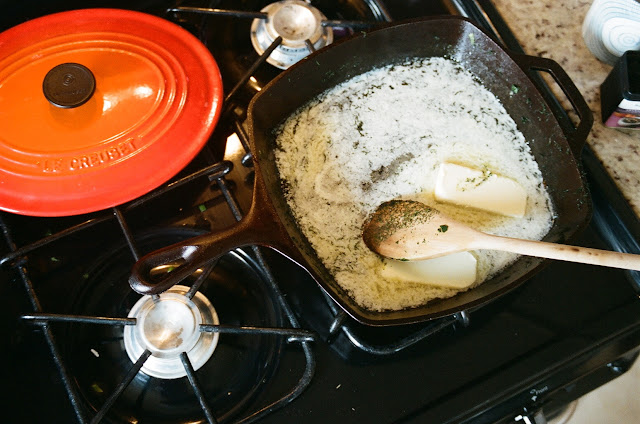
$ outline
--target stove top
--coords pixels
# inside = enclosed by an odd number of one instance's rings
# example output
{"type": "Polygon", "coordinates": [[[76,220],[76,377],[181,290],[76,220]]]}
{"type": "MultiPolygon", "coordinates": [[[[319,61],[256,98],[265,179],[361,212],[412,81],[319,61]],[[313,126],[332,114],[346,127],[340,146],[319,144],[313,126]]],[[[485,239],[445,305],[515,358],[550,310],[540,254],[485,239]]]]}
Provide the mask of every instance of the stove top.
{"type": "MultiPolygon", "coordinates": [[[[194,422],[369,422],[507,423],[552,414],[564,405],[627,370],[640,347],[640,286],[636,273],[586,265],[554,262],[521,287],[479,309],[421,324],[375,328],[356,323],[327,298],[306,272],[270,250],[257,248],[232,251],[208,269],[200,270],[171,293],[143,299],[127,285],[131,265],[143,254],[187,238],[236,223],[249,208],[254,177],[243,123],[247,101],[282,69],[261,56],[263,47],[254,48],[251,35],[263,30],[253,27],[267,1],[135,1],[135,9],[159,15],[180,24],[202,39],[221,66],[225,90],[225,115],[202,153],[172,181],[152,193],[110,210],[66,218],[34,218],[2,213],[0,222],[5,242],[0,243],[0,292],[6,304],[1,316],[6,347],[3,376],[12,388],[2,401],[7,422],[189,423],[194,422]],[[134,365],[146,349],[153,353],[153,363],[134,365]],[[192,330],[198,325],[202,334],[197,344],[192,330]],[[156,313],[163,308],[180,321],[156,313]],[[192,8],[214,9],[202,15],[192,8]]],[[[489,1],[317,1],[310,3],[322,13],[334,40],[370,25],[427,15],[461,13],[484,25],[512,50],[518,45],[489,1]]],[[[594,219],[575,244],[604,249],[637,250],[637,224],[594,155],[586,148],[583,160],[594,198],[594,219]]],[[[42,5],[27,1],[8,5],[0,23],[2,30],[30,18],[69,8],[104,6],[103,2],[48,2],[42,5]]],[[[128,3],[112,1],[110,7],[132,7],[128,3]]],[[[171,272],[171,263],[155,272],[171,272]]]]}

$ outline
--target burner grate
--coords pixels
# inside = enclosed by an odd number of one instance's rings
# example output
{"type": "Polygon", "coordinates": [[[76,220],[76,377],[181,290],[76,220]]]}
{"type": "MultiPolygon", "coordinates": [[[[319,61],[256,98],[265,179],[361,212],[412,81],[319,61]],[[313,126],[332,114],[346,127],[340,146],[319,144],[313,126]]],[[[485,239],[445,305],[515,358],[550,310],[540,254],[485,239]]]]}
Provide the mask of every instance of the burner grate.
{"type": "MultiPolygon", "coordinates": [[[[204,177],[214,181],[219,187],[229,203],[229,207],[237,217],[241,219],[240,208],[234,200],[225,177],[232,168],[231,163],[221,162],[204,168],[181,179],[168,184],[153,192],[123,207],[116,207],[111,210],[74,226],[69,227],[27,245],[18,248],[13,241],[13,233],[19,228],[11,228],[4,216],[0,216],[0,223],[5,239],[10,247],[10,252],[0,258],[0,264],[9,265],[18,272],[33,308],[34,312],[20,316],[21,320],[40,326],[48,345],[78,422],[83,423],[87,422],[80,395],[77,391],[67,365],[60,352],[60,344],[51,329],[51,324],[55,322],[80,323],[116,326],[132,326],[136,324],[136,318],[119,318],[45,313],[30,277],[28,255],[59,240],[80,233],[92,232],[99,223],[111,220],[117,221],[133,257],[137,260],[139,255],[135,237],[124,214],[138,206],[143,205],[149,200],[166,194],[193,180],[204,177]]],[[[252,422],[292,401],[310,384],[315,368],[315,360],[310,344],[316,338],[312,332],[300,329],[295,317],[268,270],[268,266],[262,258],[260,249],[256,247],[252,250],[258,261],[288,320],[290,327],[276,328],[236,326],[224,326],[213,324],[202,324],[199,331],[207,333],[224,333],[248,335],[261,335],[268,334],[286,336],[288,343],[298,343],[303,351],[306,363],[300,379],[290,391],[279,399],[241,419],[237,422],[244,423],[252,422]]],[[[94,423],[100,422],[152,355],[151,350],[145,349],[122,381],[100,409],[89,422],[94,423]]],[[[202,391],[190,359],[185,353],[180,353],[180,361],[209,423],[217,422],[202,391]]],[[[197,281],[190,291],[197,291],[197,281]]],[[[207,275],[206,271],[200,275],[207,275]]]]}
{"type": "MultiPolygon", "coordinates": [[[[392,21],[382,2],[374,1],[365,2],[376,18],[374,21],[334,19],[328,19],[319,8],[306,1],[298,0],[282,0],[267,4],[259,11],[251,11],[182,6],[167,9],[167,13],[180,14],[195,14],[207,16],[214,16],[252,19],[250,34],[250,39],[254,49],[261,57],[258,64],[265,61],[277,68],[285,70],[313,52],[332,43],[334,39],[334,29],[341,30],[361,30],[377,26],[382,22],[392,21]]],[[[254,68],[247,76],[253,75],[254,68]]]]}
{"type": "MultiPolygon", "coordinates": [[[[113,327],[131,327],[137,324],[136,318],[126,318],[48,313],[41,303],[39,292],[32,278],[32,267],[29,257],[45,249],[54,248],[58,242],[80,236],[92,237],[104,223],[115,223],[119,229],[119,238],[124,239],[134,261],[142,255],[133,229],[140,227],[129,216],[158,200],[187,189],[193,182],[206,180],[220,192],[228,209],[238,222],[243,216],[241,208],[234,197],[233,189],[228,177],[234,166],[231,161],[215,161],[207,146],[204,151],[205,165],[127,204],[87,216],[86,220],[66,226],[53,233],[19,246],[13,239],[22,232],[21,225],[12,225],[9,214],[0,214],[0,225],[9,250],[4,256],[0,256],[0,267],[13,268],[22,282],[33,312],[20,315],[20,320],[40,327],[45,339],[77,421],[94,423],[101,422],[143,368],[145,363],[153,354],[147,348],[133,358],[131,367],[98,411],[94,411],[88,421],[83,397],[78,391],[68,364],[61,353],[61,344],[51,327],[53,323],[101,325],[113,327]]],[[[310,344],[318,338],[315,333],[301,329],[296,315],[287,301],[260,248],[252,247],[252,257],[241,251],[237,253],[260,269],[286,318],[286,327],[229,326],[212,323],[200,324],[200,332],[245,335],[275,335],[287,337],[287,342],[299,345],[304,357],[304,365],[297,382],[279,398],[237,420],[238,424],[254,422],[279,409],[295,399],[309,386],[315,371],[315,356],[310,344]]],[[[331,342],[340,333],[344,334],[357,349],[371,355],[390,355],[406,348],[432,335],[455,325],[468,325],[468,315],[464,313],[437,321],[390,343],[379,345],[371,343],[354,330],[350,319],[329,299],[325,297],[330,313],[327,341],[331,342]]],[[[247,101],[240,93],[252,79],[256,72],[283,43],[283,38],[277,36],[232,86],[224,100],[224,109],[221,121],[237,135],[244,152],[240,160],[243,166],[251,168],[252,160],[247,134],[243,124],[247,101]]],[[[335,31],[341,29],[358,30],[392,20],[382,1],[365,0],[366,4],[375,18],[373,22],[344,19],[322,19],[321,27],[335,31]]],[[[196,370],[187,354],[183,352],[178,357],[207,422],[216,423],[216,418],[198,379],[196,370]]],[[[186,7],[175,7],[165,10],[169,14],[177,15],[191,13],[246,19],[262,20],[265,12],[258,12],[186,7]]],[[[318,45],[305,38],[305,47],[311,54],[318,45]]],[[[206,35],[206,21],[202,20],[198,32],[206,35]]],[[[195,282],[186,297],[192,296],[199,285],[195,282]]]]}

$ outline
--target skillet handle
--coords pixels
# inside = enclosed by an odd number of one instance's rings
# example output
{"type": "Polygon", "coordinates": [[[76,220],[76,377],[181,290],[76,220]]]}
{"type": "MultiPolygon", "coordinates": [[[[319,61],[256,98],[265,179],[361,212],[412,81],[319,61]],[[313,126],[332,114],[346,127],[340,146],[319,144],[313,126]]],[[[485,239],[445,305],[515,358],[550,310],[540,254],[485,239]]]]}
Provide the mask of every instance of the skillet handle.
{"type": "Polygon", "coordinates": [[[593,113],[574,83],[558,63],[551,59],[521,54],[513,54],[513,58],[523,70],[538,87],[548,105],[560,124],[561,129],[565,135],[575,158],[580,160],[582,150],[593,124],[593,113]],[[559,101],[547,84],[536,71],[542,71],[550,74],[568,99],[580,120],[575,127],[566,113],[560,105],[559,101]]]}
{"type": "Polygon", "coordinates": [[[129,281],[131,288],[142,295],[152,295],[162,293],[183,280],[199,269],[216,260],[224,254],[236,248],[257,244],[256,237],[251,221],[248,217],[234,225],[218,232],[205,234],[152,252],[142,257],[134,264],[129,281]],[[176,268],[159,279],[152,277],[152,269],[164,264],[178,264],[176,268]]]}

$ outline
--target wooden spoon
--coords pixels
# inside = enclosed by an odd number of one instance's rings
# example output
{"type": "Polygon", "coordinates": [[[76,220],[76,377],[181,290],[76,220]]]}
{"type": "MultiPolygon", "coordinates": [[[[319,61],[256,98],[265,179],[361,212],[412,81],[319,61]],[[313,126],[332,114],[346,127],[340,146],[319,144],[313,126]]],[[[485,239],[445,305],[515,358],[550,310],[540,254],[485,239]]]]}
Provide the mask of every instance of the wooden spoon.
{"type": "Polygon", "coordinates": [[[574,246],[496,236],[475,230],[442,214],[437,210],[419,202],[393,200],[382,204],[372,215],[363,228],[363,238],[366,245],[373,251],[385,257],[401,260],[424,260],[462,251],[478,249],[486,249],[504,251],[525,255],[625,269],[640,270],[640,255],[628,254],[574,246]]]}

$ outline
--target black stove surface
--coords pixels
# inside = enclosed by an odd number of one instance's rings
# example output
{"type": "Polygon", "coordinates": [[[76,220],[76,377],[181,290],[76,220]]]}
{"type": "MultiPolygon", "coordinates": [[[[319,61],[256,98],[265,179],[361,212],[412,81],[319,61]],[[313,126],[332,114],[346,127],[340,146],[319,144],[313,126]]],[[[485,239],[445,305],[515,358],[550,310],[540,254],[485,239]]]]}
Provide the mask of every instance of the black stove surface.
{"type": "MultiPolygon", "coordinates": [[[[581,377],[607,365],[616,358],[637,347],[640,304],[623,271],[565,263],[554,263],[521,287],[503,298],[470,314],[470,326],[447,330],[395,354],[383,357],[368,355],[344,340],[344,333],[333,343],[342,349],[338,356],[330,349],[318,349],[318,366],[325,371],[297,401],[295,408],[286,408],[269,417],[266,422],[295,422],[295,417],[303,417],[308,422],[322,422],[329,416],[340,422],[507,422],[523,412],[523,406],[553,408],[552,398],[568,399],[580,396],[585,389],[578,384],[581,377]]],[[[377,343],[381,338],[380,331],[351,323],[350,328],[362,338],[377,343]]],[[[608,246],[590,229],[575,242],[580,245],[603,248],[608,246]]],[[[308,320],[311,324],[318,314],[309,314],[308,320]]]]}
{"type": "MultiPolygon", "coordinates": [[[[223,324],[267,327],[296,326],[314,332],[313,343],[298,343],[281,336],[221,335],[221,348],[197,374],[215,416],[221,422],[295,423],[299,422],[506,423],[541,410],[549,413],[624,372],[636,356],[640,343],[640,305],[636,275],[625,271],[586,265],[554,262],[522,286],[482,308],[467,313],[469,318],[386,328],[369,328],[343,316],[305,272],[271,251],[250,249],[230,253],[216,266],[201,288],[218,309],[223,324]],[[309,376],[311,382],[282,405],[271,406],[309,376]],[[287,303],[282,305],[269,288],[269,281],[276,281],[287,303]],[[426,338],[415,337],[442,324],[442,329],[426,338]],[[287,321],[287,304],[293,312],[294,321],[287,321]]],[[[39,308],[43,313],[124,317],[138,296],[128,288],[127,271],[135,256],[197,233],[231,225],[238,217],[238,211],[228,207],[227,186],[234,195],[239,212],[248,210],[253,172],[241,163],[244,152],[239,141],[229,142],[226,137],[239,128],[231,122],[221,122],[208,147],[177,179],[181,187],[116,209],[78,217],[48,219],[2,214],[2,227],[7,243],[0,243],[0,297],[6,302],[1,315],[5,343],[3,380],[9,393],[2,397],[3,423],[59,423],[90,422],[131,365],[122,347],[122,328],[86,323],[52,322],[45,327],[22,317],[39,308]],[[69,383],[79,395],[75,408],[70,401],[57,362],[64,361],[69,383]],[[131,227],[139,251],[132,253],[123,239],[123,227],[131,227]],[[54,360],[46,333],[52,332],[60,358],[54,360]],[[223,157],[233,163],[232,171],[216,164],[223,157]],[[214,168],[203,177],[189,178],[204,168],[214,168]],[[24,286],[35,292],[40,304],[36,306],[24,286]],[[25,255],[14,253],[24,246],[30,247],[25,255]],[[64,232],[56,241],[47,239],[64,232]]],[[[101,423],[171,423],[206,422],[186,378],[164,381],[138,374],[101,423]]],[[[604,249],[635,248],[640,226],[589,149],[584,154],[585,169],[594,196],[595,218],[574,244],[604,249]]],[[[258,56],[249,49],[217,51],[218,29],[229,35],[248,23],[209,17],[166,16],[206,39],[216,58],[242,51],[240,64],[223,68],[226,93],[241,79],[242,70],[258,56]]],[[[1,29],[53,11],[82,7],[132,7],[129,2],[25,2],[5,4],[1,29]]],[[[394,20],[452,12],[453,2],[476,6],[478,2],[387,1],[387,11],[394,20]]],[[[338,0],[333,19],[380,21],[385,17],[359,2],[338,0]]],[[[244,87],[233,102],[243,103],[259,85],[280,71],[267,64],[257,75],[255,86],[244,87]]],[[[263,1],[204,1],[199,6],[259,9],[263,1]]],[[[137,9],[161,15],[168,1],[135,1],[137,9]]],[[[490,2],[479,2],[491,11],[490,2]]]]}

